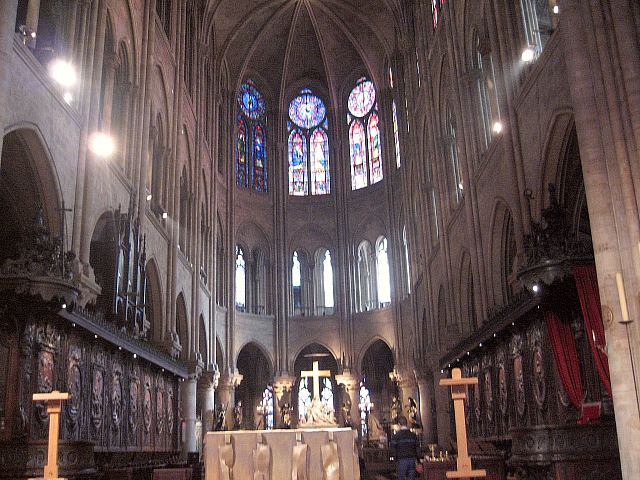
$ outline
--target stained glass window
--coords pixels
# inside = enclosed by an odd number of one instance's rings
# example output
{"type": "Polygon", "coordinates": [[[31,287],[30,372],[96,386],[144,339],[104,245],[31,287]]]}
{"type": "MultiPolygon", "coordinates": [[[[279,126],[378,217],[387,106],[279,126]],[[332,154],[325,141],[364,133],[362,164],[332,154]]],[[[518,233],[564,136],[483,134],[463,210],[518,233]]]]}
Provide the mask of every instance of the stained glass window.
{"type": "Polygon", "coordinates": [[[326,108],[322,100],[307,89],[303,89],[291,102],[289,106],[289,119],[288,126],[290,131],[288,144],[289,156],[289,194],[294,196],[317,195],[330,194],[329,144],[327,131],[328,123],[326,116],[326,108]]]}
{"type": "Polygon", "coordinates": [[[354,89],[351,92],[348,99],[348,107],[351,114],[357,117],[363,117],[370,112],[374,105],[376,100],[376,94],[374,84],[369,80],[361,79],[354,89]]]}
{"type": "Polygon", "coordinates": [[[266,182],[267,178],[265,160],[266,155],[265,150],[265,138],[264,129],[261,124],[256,124],[253,129],[253,189],[260,192],[265,192],[267,183],[266,182]]]}
{"type": "Polygon", "coordinates": [[[329,155],[328,148],[328,137],[325,131],[318,127],[313,133],[311,137],[311,182],[313,195],[321,195],[329,193],[329,170],[328,159],[329,155]]]}
{"type": "Polygon", "coordinates": [[[247,169],[248,171],[247,156],[247,130],[245,121],[242,117],[238,117],[238,122],[236,142],[236,158],[237,162],[236,167],[236,184],[246,188],[248,180],[247,169]]]}
{"type": "Polygon", "coordinates": [[[331,410],[334,410],[334,399],[333,394],[332,383],[330,378],[326,377],[322,379],[320,396],[321,398],[321,402],[331,410]]]}
{"type": "Polygon", "coordinates": [[[401,164],[401,158],[399,136],[399,129],[397,113],[397,109],[395,99],[392,104],[393,123],[394,139],[395,148],[396,162],[397,168],[400,168],[401,164]]]}
{"type": "Polygon", "coordinates": [[[434,30],[438,25],[441,20],[442,16],[443,8],[444,8],[445,0],[431,0],[432,8],[433,26],[434,30]]]}
{"type": "Polygon", "coordinates": [[[377,104],[374,84],[370,80],[360,79],[350,94],[348,101],[349,114],[347,116],[347,122],[349,126],[350,155],[352,180],[352,190],[356,190],[376,183],[383,179],[383,170],[381,140],[381,136],[377,104]]]}
{"type": "Polygon", "coordinates": [[[251,119],[255,120],[261,118],[265,112],[265,101],[258,89],[250,82],[246,82],[242,84],[238,93],[238,103],[244,114],[251,119]]]}
{"type": "Polygon", "coordinates": [[[305,377],[300,380],[298,392],[298,416],[300,420],[306,418],[306,414],[308,409],[311,405],[312,399],[312,394],[309,387],[312,379],[308,377],[305,377]]]}
{"type": "Polygon", "coordinates": [[[320,98],[312,94],[310,90],[306,89],[291,101],[289,108],[289,117],[297,126],[306,129],[310,129],[320,124],[325,117],[326,113],[326,107],[320,98]]]}
{"type": "Polygon", "coordinates": [[[289,136],[289,191],[290,195],[303,196],[307,194],[307,147],[306,140],[299,129],[294,129],[289,136]]]}
{"type": "Polygon", "coordinates": [[[349,138],[350,138],[351,163],[352,183],[352,189],[356,190],[367,186],[368,182],[367,173],[365,143],[364,126],[360,120],[354,120],[351,125],[349,138]]]}
{"type": "Polygon", "coordinates": [[[241,85],[237,95],[237,100],[239,108],[236,137],[236,184],[241,187],[250,187],[259,193],[268,191],[267,176],[267,159],[265,119],[266,108],[265,101],[258,89],[249,79],[241,85]]]}
{"type": "Polygon", "coordinates": [[[292,262],[292,268],[291,272],[292,278],[293,301],[294,313],[298,313],[302,307],[302,270],[300,260],[297,251],[293,253],[292,262]]]}
{"type": "Polygon", "coordinates": [[[273,387],[270,385],[268,385],[263,392],[263,395],[261,405],[262,412],[264,413],[264,425],[265,429],[270,430],[274,428],[274,406],[273,387]]]}
{"type": "Polygon", "coordinates": [[[361,381],[360,385],[359,398],[359,408],[361,416],[360,420],[362,437],[366,439],[368,432],[368,414],[371,409],[372,403],[369,389],[361,381]]]}
{"type": "Polygon", "coordinates": [[[370,180],[371,184],[377,183],[379,181],[383,179],[382,164],[382,155],[380,141],[379,119],[377,114],[374,113],[369,117],[368,134],[370,170],[370,180]]]}

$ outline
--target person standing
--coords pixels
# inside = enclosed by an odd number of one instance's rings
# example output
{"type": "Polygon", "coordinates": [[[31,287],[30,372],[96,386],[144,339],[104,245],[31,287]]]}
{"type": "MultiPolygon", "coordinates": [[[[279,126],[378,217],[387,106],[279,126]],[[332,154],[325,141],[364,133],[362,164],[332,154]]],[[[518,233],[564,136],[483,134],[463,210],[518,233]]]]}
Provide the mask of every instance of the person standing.
{"type": "Polygon", "coordinates": [[[415,480],[416,460],[418,457],[418,440],[416,435],[409,430],[407,419],[403,416],[398,416],[398,423],[401,429],[391,438],[390,445],[390,452],[392,459],[395,459],[397,467],[397,480],[415,480]]]}

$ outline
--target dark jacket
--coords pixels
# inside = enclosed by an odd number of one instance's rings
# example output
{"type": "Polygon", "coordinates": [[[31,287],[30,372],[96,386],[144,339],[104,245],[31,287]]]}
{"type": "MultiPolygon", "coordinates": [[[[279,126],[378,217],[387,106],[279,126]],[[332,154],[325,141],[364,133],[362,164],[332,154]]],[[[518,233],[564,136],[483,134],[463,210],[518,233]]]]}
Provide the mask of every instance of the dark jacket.
{"type": "Polygon", "coordinates": [[[411,458],[418,458],[418,442],[417,437],[414,433],[407,429],[401,429],[390,439],[390,455],[396,459],[411,458]]]}

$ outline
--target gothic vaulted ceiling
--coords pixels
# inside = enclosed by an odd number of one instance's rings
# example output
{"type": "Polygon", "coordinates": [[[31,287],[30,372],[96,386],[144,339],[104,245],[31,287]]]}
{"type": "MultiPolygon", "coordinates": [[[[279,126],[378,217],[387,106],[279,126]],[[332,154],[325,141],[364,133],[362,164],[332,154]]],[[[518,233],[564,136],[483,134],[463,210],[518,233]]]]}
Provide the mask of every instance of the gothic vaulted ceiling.
{"type": "Polygon", "coordinates": [[[398,22],[398,0],[215,0],[210,6],[213,19],[214,45],[216,58],[223,59],[227,66],[231,89],[247,76],[258,77],[265,94],[275,100],[286,102],[282,97],[289,88],[294,88],[303,82],[317,82],[327,88],[335,101],[344,83],[355,74],[368,72],[378,83],[383,72],[385,59],[395,48],[395,33],[398,22]]]}

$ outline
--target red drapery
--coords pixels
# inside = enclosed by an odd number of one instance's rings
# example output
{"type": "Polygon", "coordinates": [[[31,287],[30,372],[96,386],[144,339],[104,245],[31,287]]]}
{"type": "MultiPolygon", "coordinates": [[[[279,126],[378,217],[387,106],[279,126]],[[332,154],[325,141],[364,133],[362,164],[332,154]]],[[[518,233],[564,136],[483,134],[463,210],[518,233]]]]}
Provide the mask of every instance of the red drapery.
{"type": "Polygon", "coordinates": [[[577,265],[573,267],[573,273],[579,297],[587,335],[588,336],[596,367],[602,382],[611,397],[611,385],[607,354],[606,351],[606,341],[602,318],[596,272],[594,265],[577,265]]]}
{"type": "Polygon", "coordinates": [[[580,410],[584,396],[581,380],[580,368],[571,326],[567,323],[561,322],[557,315],[551,311],[545,311],[544,316],[556,364],[560,378],[571,403],[579,410],[580,410]]]}

